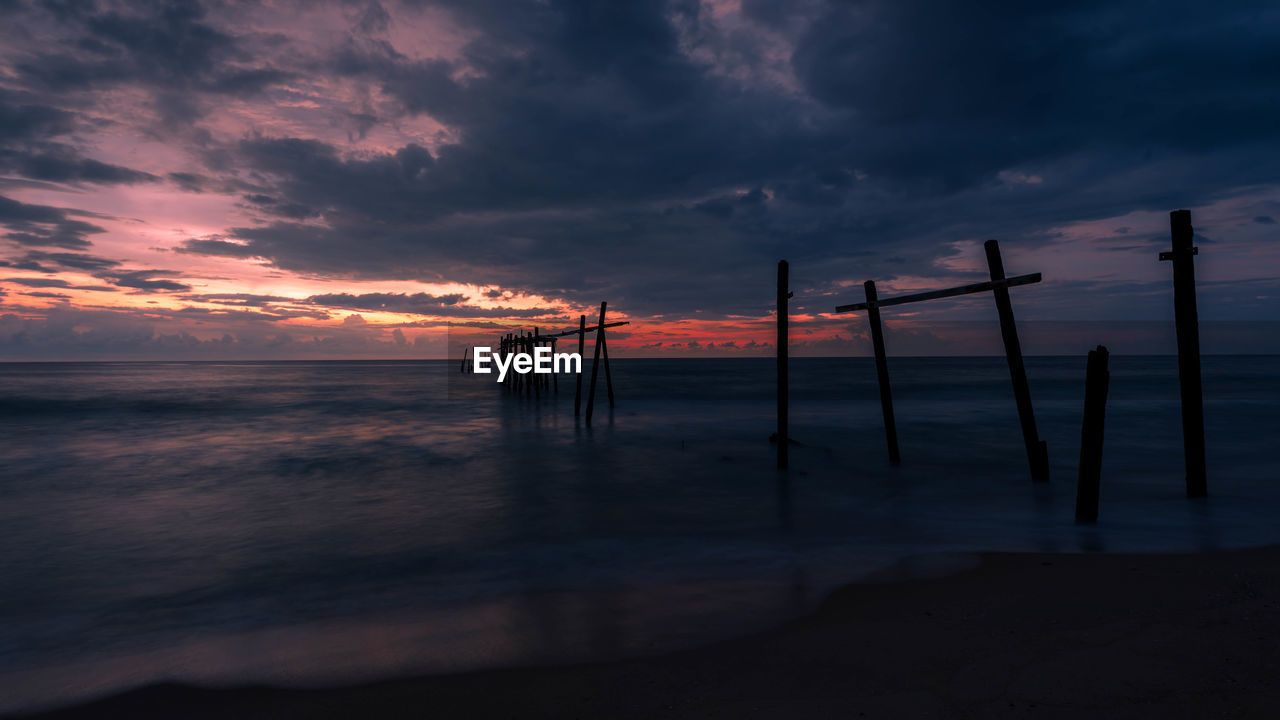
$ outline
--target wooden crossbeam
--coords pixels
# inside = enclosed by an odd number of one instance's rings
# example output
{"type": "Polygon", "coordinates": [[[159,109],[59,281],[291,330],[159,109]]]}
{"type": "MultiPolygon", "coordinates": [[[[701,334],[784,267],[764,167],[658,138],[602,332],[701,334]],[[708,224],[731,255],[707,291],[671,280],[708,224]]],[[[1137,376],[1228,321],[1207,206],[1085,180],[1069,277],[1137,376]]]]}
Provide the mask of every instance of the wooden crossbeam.
{"type": "Polygon", "coordinates": [[[835,310],[838,313],[864,310],[874,307],[878,308],[989,291],[1001,288],[1031,284],[1040,282],[1043,278],[1039,272],[1000,280],[995,280],[940,290],[919,293],[880,300],[837,306],[835,310]]]}
{"type": "Polygon", "coordinates": [[[896,428],[879,308],[990,291],[993,295],[1000,319],[1002,338],[1010,371],[1025,446],[1033,480],[1048,481],[1049,473],[1046,444],[1038,436],[1019,339],[1017,334],[1009,292],[1010,287],[1041,282],[1040,272],[1006,278],[997,240],[989,240],[983,243],[991,280],[957,287],[906,295],[879,300],[873,280],[865,282],[866,302],[843,305],[834,308],[837,313],[867,310],[876,364],[886,436],[891,464],[899,463],[896,428]]]}
{"type": "MultiPolygon", "coordinates": [[[[600,327],[597,325],[587,327],[569,330],[554,334],[542,335],[541,338],[553,338],[574,335],[583,334],[597,331],[600,327]]],[[[619,322],[607,323],[602,327],[610,328],[629,324],[629,321],[621,321],[619,322]]]]}

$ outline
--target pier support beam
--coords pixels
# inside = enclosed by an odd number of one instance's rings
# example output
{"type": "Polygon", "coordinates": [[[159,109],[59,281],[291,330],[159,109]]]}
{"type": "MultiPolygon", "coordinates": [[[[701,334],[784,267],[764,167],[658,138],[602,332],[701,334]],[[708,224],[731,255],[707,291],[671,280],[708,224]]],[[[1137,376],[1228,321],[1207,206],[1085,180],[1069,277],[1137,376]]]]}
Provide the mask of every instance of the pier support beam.
{"type": "Polygon", "coordinates": [[[1160,254],[1160,260],[1171,260],[1173,265],[1174,285],[1174,302],[1179,364],[1179,372],[1187,496],[1191,498],[1207,497],[1206,458],[1197,307],[1193,257],[1199,252],[1192,244],[1194,235],[1189,209],[1171,212],[1172,251],[1160,254]]]}
{"type": "Polygon", "coordinates": [[[879,308],[877,304],[877,291],[874,281],[868,280],[864,284],[870,332],[874,351],[882,413],[890,462],[895,466],[900,464],[900,456],[887,362],[887,357],[879,308]]]}
{"type": "Polygon", "coordinates": [[[1088,354],[1086,385],[1083,415],[1075,517],[1077,524],[1091,524],[1097,522],[1100,488],[1100,479],[1106,405],[1109,383],[1109,354],[1106,347],[1100,345],[1088,354]]]}
{"type": "Polygon", "coordinates": [[[1031,398],[1007,283],[1000,251],[997,240],[989,240],[984,244],[991,280],[995,285],[993,292],[999,316],[1003,341],[1012,381],[1018,413],[1033,481],[1041,482],[1048,481],[1049,475],[1046,443],[1039,439],[1035,421],[1031,398]]]}
{"type": "MultiPolygon", "coordinates": [[[[582,382],[582,373],[580,367],[576,379],[574,410],[575,417],[580,416],[581,412],[582,382]]],[[[583,358],[585,345],[586,327],[585,322],[586,316],[581,314],[578,338],[578,356],[583,358]]]]}
{"type": "Polygon", "coordinates": [[[598,329],[597,336],[597,341],[601,349],[601,353],[604,367],[606,381],[607,395],[610,409],[615,407],[615,400],[611,372],[611,367],[605,333],[605,329],[602,322],[598,329]]]}
{"type": "Polygon", "coordinates": [[[598,322],[591,377],[588,394],[586,413],[586,425],[590,426],[593,415],[597,381],[601,358],[607,302],[602,302],[598,322]]]}

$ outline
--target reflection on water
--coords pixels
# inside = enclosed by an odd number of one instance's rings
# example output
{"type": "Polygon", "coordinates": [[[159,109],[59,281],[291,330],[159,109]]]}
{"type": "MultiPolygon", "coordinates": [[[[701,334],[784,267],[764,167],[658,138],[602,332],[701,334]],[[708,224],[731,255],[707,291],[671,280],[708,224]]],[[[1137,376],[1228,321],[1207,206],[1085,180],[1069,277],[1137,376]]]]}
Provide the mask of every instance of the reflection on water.
{"type": "Polygon", "coordinates": [[[1040,432],[1049,443],[1053,480],[1048,487],[1031,485],[1003,359],[895,359],[891,363],[904,464],[894,469],[886,461],[873,368],[868,360],[793,360],[792,471],[782,478],[773,467],[771,360],[614,361],[619,406],[587,429],[572,418],[572,383],[556,397],[511,398],[485,376],[459,376],[451,363],[113,363],[0,365],[0,695],[0,710],[169,677],[225,682],[319,682],[400,673],[647,652],[734,632],[803,611],[827,588],[917,554],[985,550],[1103,551],[1184,550],[1276,542],[1280,489],[1270,448],[1280,400],[1280,358],[1205,358],[1205,386],[1211,498],[1205,503],[1184,500],[1175,359],[1113,358],[1099,527],[1072,524],[1084,357],[1028,361],[1040,432]]]}

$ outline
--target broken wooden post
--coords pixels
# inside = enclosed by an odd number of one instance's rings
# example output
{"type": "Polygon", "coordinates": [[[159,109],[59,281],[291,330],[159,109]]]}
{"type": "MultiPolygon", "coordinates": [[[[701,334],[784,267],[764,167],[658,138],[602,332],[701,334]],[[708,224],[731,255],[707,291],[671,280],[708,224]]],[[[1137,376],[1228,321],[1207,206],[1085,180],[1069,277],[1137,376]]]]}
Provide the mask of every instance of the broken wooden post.
{"type": "MultiPolygon", "coordinates": [[[[574,413],[576,417],[580,416],[582,388],[582,373],[580,366],[576,381],[574,413]]],[[[584,355],[586,329],[585,322],[586,316],[581,314],[578,338],[578,354],[581,359],[584,355]]]]}
{"type": "Polygon", "coordinates": [[[877,302],[877,293],[874,281],[868,280],[864,284],[868,317],[875,359],[884,427],[890,462],[895,466],[901,464],[887,363],[887,358],[879,309],[877,302]]]}
{"type": "Polygon", "coordinates": [[[777,275],[777,303],[776,308],[777,330],[776,348],[777,368],[777,430],[776,437],[778,446],[777,465],[779,469],[787,469],[789,457],[789,430],[788,426],[789,400],[789,336],[788,332],[789,266],[785,259],[778,262],[777,275]]]}
{"type": "Polygon", "coordinates": [[[1012,380],[1017,408],[1033,481],[1048,481],[1049,475],[1046,442],[1039,440],[1031,398],[1002,261],[997,240],[988,240],[984,245],[993,287],[993,292],[999,316],[1002,336],[1012,380]]]}
{"type": "Polygon", "coordinates": [[[1083,413],[1081,443],[1075,518],[1078,524],[1091,524],[1097,522],[1100,487],[1100,480],[1105,413],[1109,382],[1109,372],[1108,368],[1109,354],[1106,347],[1100,345],[1094,350],[1089,352],[1088,357],[1085,396],[1083,413]]]}
{"type": "Polygon", "coordinates": [[[593,358],[592,373],[588,395],[586,415],[586,423],[589,427],[593,414],[594,400],[596,393],[596,385],[600,363],[604,325],[607,302],[602,302],[598,322],[596,340],[593,358]]]}
{"type": "Polygon", "coordinates": [[[1198,249],[1192,245],[1194,234],[1189,210],[1171,211],[1172,251],[1160,253],[1159,260],[1172,260],[1174,279],[1174,303],[1179,365],[1179,373],[1187,497],[1207,497],[1206,458],[1197,307],[1193,257],[1198,254],[1198,249]]]}

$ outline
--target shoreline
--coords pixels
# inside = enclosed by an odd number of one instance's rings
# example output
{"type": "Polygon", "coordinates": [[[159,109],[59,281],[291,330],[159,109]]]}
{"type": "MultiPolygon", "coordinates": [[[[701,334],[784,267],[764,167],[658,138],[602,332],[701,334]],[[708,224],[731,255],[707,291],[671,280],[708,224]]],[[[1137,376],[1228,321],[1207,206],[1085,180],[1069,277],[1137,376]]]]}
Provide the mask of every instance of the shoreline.
{"type": "Polygon", "coordinates": [[[629,717],[991,717],[1034,713],[1038,717],[1205,717],[1274,717],[1280,713],[1280,546],[1184,555],[983,553],[975,566],[938,576],[890,571],[835,590],[809,615],[767,631],[683,651],[616,661],[432,675],[321,689],[254,687],[214,689],[172,684],[153,685],[71,707],[11,717],[41,718],[164,717],[629,717]]]}

